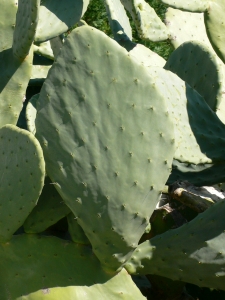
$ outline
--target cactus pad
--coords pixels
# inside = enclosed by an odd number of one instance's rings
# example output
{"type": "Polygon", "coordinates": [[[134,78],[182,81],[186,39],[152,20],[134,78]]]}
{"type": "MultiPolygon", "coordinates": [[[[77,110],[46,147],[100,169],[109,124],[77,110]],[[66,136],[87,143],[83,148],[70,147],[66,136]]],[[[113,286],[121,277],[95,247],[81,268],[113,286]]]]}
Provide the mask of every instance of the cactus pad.
{"type": "Polygon", "coordinates": [[[30,48],[34,40],[34,38],[38,21],[38,17],[40,4],[40,0],[18,0],[18,9],[16,17],[16,23],[14,32],[13,43],[13,51],[14,55],[22,61],[28,54],[30,50],[30,48]]]}
{"type": "Polygon", "coordinates": [[[155,78],[148,73],[146,68],[132,60],[127,51],[103,33],[89,26],[81,26],[73,31],[66,40],[63,47],[51,69],[41,91],[38,103],[36,123],[37,136],[43,146],[48,174],[66,203],[70,208],[93,246],[93,250],[104,265],[110,268],[117,268],[126,255],[135,248],[139,239],[147,226],[149,217],[154,209],[161,191],[170,172],[170,166],[174,151],[173,144],[173,131],[172,122],[167,113],[164,90],[158,88],[155,78]]]}
{"type": "Polygon", "coordinates": [[[165,25],[158,16],[155,11],[146,1],[142,0],[137,1],[135,0],[123,0],[121,1],[123,4],[127,11],[128,10],[132,17],[135,25],[139,34],[140,38],[147,40],[154,41],[163,41],[168,39],[168,31],[165,25]]]}
{"type": "Polygon", "coordinates": [[[167,62],[165,66],[165,69],[169,70],[176,74],[198,92],[206,101],[212,110],[216,111],[223,97],[223,92],[224,88],[223,83],[225,79],[224,76],[222,63],[220,64],[218,59],[216,55],[206,46],[202,43],[195,41],[191,41],[184,43],[180,46],[172,53],[167,62]]]}
{"type": "Polygon", "coordinates": [[[55,37],[67,31],[71,27],[75,25],[81,18],[85,12],[89,3],[89,0],[66,0],[62,1],[60,0],[54,1],[56,0],[42,0],[40,8],[39,18],[35,40],[36,42],[40,43],[46,41],[55,37]]]}
{"type": "Polygon", "coordinates": [[[102,300],[106,299],[111,300],[128,300],[132,299],[139,300],[146,300],[132,280],[129,274],[123,269],[116,275],[110,280],[103,284],[97,284],[89,287],[73,286],[63,288],[59,287],[50,289],[49,288],[47,293],[42,290],[38,291],[27,296],[20,297],[16,300],[52,300],[61,299],[86,300],[90,300],[97,299],[102,300]]]}
{"type": "Polygon", "coordinates": [[[46,178],[44,187],[40,196],[37,204],[28,217],[25,222],[23,226],[25,232],[30,233],[38,233],[42,232],[52,225],[53,225],[68,214],[70,213],[70,209],[66,205],[56,190],[53,184],[47,176],[46,178]]]}
{"type": "Polygon", "coordinates": [[[205,24],[208,36],[212,45],[214,49],[218,55],[223,61],[225,64],[225,52],[224,48],[225,40],[225,24],[223,20],[224,18],[225,7],[225,3],[224,0],[216,0],[214,1],[209,1],[209,9],[204,13],[205,17],[205,24]]]}
{"type": "Polygon", "coordinates": [[[116,40],[120,40],[120,36],[125,34],[131,41],[132,39],[132,30],[130,24],[129,19],[123,6],[120,0],[105,0],[106,11],[107,11],[110,27],[116,40]]]}
{"type": "Polygon", "coordinates": [[[198,215],[196,218],[177,229],[170,230],[147,241],[139,245],[133,254],[130,260],[126,265],[127,271],[143,274],[154,274],[168,277],[172,279],[191,283],[203,287],[207,287],[216,289],[225,290],[224,281],[225,271],[225,255],[224,250],[225,234],[224,230],[225,226],[224,218],[225,208],[225,200],[213,205],[204,212],[198,215]],[[194,273],[189,271],[194,269],[194,273]]]}
{"type": "Polygon", "coordinates": [[[4,244],[0,244],[0,255],[1,259],[0,280],[1,300],[15,299],[23,295],[27,295],[38,290],[47,291],[51,288],[60,286],[63,287],[71,285],[89,286],[98,283],[104,283],[114,275],[107,274],[102,270],[99,262],[93,253],[90,247],[79,245],[72,242],[49,236],[41,236],[33,234],[14,235],[12,240],[4,244]]]}
{"type": "Polygon", "coordinates": [[[21,226],[37,202],[44,183],[45,167],[42,150],[38,142],[32,134],[13,125],[6,125],[0,129],[0,168],[2,172],[0,188],[0,241],[3,242],[9,240],[14,232],[21,226]]]}
{"type": "Polygon", "coordinates": [[[174,7],[172,8],[177,8],[183,10],[193,12],[203,12],[208,8],[209,4],[209,0],[191,0],[187,1],[179,0],[162,0],[162,2],[168,5],[174,7]]]}

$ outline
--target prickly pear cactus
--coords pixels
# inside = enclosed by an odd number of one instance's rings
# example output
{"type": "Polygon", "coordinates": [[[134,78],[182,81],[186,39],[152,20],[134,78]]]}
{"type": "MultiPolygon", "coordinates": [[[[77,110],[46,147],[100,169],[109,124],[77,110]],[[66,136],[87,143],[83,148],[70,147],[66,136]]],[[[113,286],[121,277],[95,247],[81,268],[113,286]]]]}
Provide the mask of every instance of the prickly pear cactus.
{"type": "Polygon", "coordinates": [[[100,31],[88,26],[83,26],[76,29],[70,34],[57,58],[56,62],[51,69],[40,94],[36,122],[37,136],[43,147],[48,174],[66,203],[71,209],[93,246],[94,252],[107,269],[116,269],[135,248],[148,223],[148,219],[154,209],[161,191],[169,174],[174,148],[172,120],[168,116],[165,101],[165,91],[158,88],[157,82],[142,65],[137,63],[130,57],[128,52],[100,31]]]}

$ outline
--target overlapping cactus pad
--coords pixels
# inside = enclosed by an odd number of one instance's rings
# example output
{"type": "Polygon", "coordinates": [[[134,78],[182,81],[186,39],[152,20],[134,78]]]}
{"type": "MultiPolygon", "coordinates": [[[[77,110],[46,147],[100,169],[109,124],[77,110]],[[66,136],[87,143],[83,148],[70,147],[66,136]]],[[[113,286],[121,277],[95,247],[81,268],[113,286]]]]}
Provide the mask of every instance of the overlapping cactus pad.
{"type": "Polygon", "coordinates": [[[147,241],[139,245],[126,265],[129,272],[136,272],[142,274],[149,273],[168,277],[175,280],[193,283],[199,286],[212,287],[216,289],[225,290],[224,282],[225,270],[225,254],[224,249],[225,235],[224,231],[225,225],[224,215],[225,209],[225,202],[224,200],[212,206],[203,213],[199,214],[195,219],[179,228],[170,230],[147,241]],[[194,269],[194,273],[189,271],[194,269]]]}
{"type": "Polygon", "coordinates": [[[122,271],[104,284],[97,284],[89,287],[83,286],[74,286],[62,288],[60,287],[49,289],[44,289],[26,296],[21,297],[16,300],[53,300],[60,299],[87,300],[91,300],[95,299],[104,300],[106,299],[111,300],[121,300],[119,299],[128,300],[133,299],[138,300],[142,300],[146,299],[141,293],[135,285],[131,278],[124,269],[122,271]]]}
{"type": "Polygon", "coordinates": [[[23,295],[27,295],[41,289],[44,290],[59,286],[63,287],[72,285],[89,286],[98,283],[104,283],[110,279],[115,274],[106,274],[101,268],[99,262],[93,253],[90,247],[79,245],[69,241],[62,240],[56,237],[46,236],[40,236],[33,234],[26,234],[22,235],[13,236],[12,240],[4,244],[0,244],[0,256],[1,254],[0,271],[1,278],[0,282],[1,300],[15,299],[23,295]]]}
{"type": "Polygon", "coordinates": [[[128,253],[133,251],[146,227],[150,216],[155,207],[160,193],[170,172],[170,168],[174,149],[173,130],[172,121],[168,115],[165,100],[165,90],[160,90],[154,77],[149,74],[143,65],[137,63],[131,59],[128,52],[100,31],[88,26],[83,26],[74,30],[67,39],[50,72],[40,93],[38,111],[36,122],[37,130],[37,136],[43,147],[48,174],[66,203],[74,213],[92,244],[94,251],[104,265],[110,268],[117,268],[128,253]]]}
{"type": "Polygon", "coordinates": [[[0,187],[0,242],[9,241],[13,234],[23,223],[37,202],[43,186],[44,185],[45,165],[42,150],[39,143],[32,134],[25,130],[20,129],[13,125],[6,125],[0,129],[0,168],[2,173],[0,187]]]}

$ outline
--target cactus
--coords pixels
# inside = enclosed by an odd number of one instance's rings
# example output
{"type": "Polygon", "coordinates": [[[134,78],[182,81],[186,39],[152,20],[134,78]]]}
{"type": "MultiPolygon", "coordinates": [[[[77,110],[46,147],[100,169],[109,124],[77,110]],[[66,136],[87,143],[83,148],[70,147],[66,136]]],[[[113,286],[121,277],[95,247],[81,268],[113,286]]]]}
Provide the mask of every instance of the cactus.
{"type": "Polygon", "coordinates": [[[133,61],[125,50],[101,32],[88,26],[83,26],[74,30],[69,36],[49,73],[48,77],[41,91],[38,103],[36,123],[36,135],[42,145],[45,154],[46,170],[52,181],[57,183],[56,187],[64,200],[78,219],[78,223],[84,230],[93,247],[94,252],[106,267],[117,269],[137,244],[148,223],[149,218],[157,202],[161,190],[169,174],[173,153],[173,134],[172,121],[168,118],[163,91],[159,90],[154,76],[150,76],[143,66],[133,61]],[[161,145],[160,154],[155,148],[152,140],[161,145]],[[68,73],[61,74],[66,65],[70,65],[68,73]],[[85,77],[86,89],[82,88],[80,81],[85,77]],[[98,56],[102,64],[101,73],[98,69],[99,61],[98,56]],[[73,93],[75,97],[71,99],[66,96],[73,93]],[[66,107],[66,111],[60,112],[62,106],[66,107]],[[65,145],[61,150],[57,150],[59,145],[65,145]],[[103,82],[105,89],[99,89],[103,82]],[[161,181],[154,181],[160,175],[161,181]],[[124,168],[122,162],[129,166],[124,168]],[[163,121],[159,120],[162,113],[163,121]],[[148,128],[155,128],[151,132],[148,128]],[[56,115],[56,106],[59,111],[56,115]],[[130,90],[125,90],[128,85],[130,90]]]}
{"type": "Polygon", "coordinates": [[[34,44],[34,53],[41,55],[50,59],[54,60],[54,55],[52,50],[50,41],[45,42],[41,43],[37,44],[39,43],[34,44]]]}
{"type": "Polygon", "coordinates": [[[66,32],[69,28],[75,25],[81,18],[85,12],[88,6],[89,0],[74,0],[76,1],[70,0],[66,0],[62,2],[60,1],[49,0],[40,1],[41,3],[39,16],[39,20],[35,37],[35,42],[39,43],[44,42],[58,36],[59,35],[66,32]]]}
{"type": "Polygon", "coordinates": [[[1,179],[1,187],[0,191],[1,197],[1,214],[0,241],[3,242],[10,240],[13,234],[23,223],[35,205],[41,192],[44,182],[44,162],[42,150],[38,142],[30,132],[20,129],[13,125],[5,125],[0,130],[0,138],[1,142],[0,147],[0,161],[1,169],[3,172],[1,179]],[[18,197],[15,196],[15,190],[18,197]],[[4,223],[7,226],[3,226],[4,223]]]}
{"type": "Polygon", "coordinates": [[[58,286],[64,287],[72,285],[85,285],[89,286],[98,283],[104,283],[114,276],[114,274],[106,274],[102,269],[98,260],[93,254],[90,247],[79,245],[67,240],[62,240],[53,236],[43,236],[32,234],[23,234],[19,235],[15,235],[8,243],[0,244],[1,268],[1,274],[0,287],[2,299],[13,299],[36,291],[40,289],[46,289],[58,286]],[[22,284],[24,280],[27,284],[22,284]]]}
{"type": "Polygon", "coordinates": [[[158,16],[155,12],[153,8],[146,2],[143,0],[135,1],[137,0],[121,0],[122,3],[126,9],[127,10],[128,10],[132,17],[139,34],[139,36],[143,39],[153,41],[163,41],[167,39],[168,37],[168,31],[165,25],[158,16]]]}
{"type": "Polygon", "coordinates": [[[193,283],[202,286],[206,286],[224,290],[224,267],[225,263],[224,248],[224,214],[225,202],[224,200],[212,206],[203,213],[199,214],[196,218],[180,227],[176,229],[168,231],[151,239],[139,245],[125,266],[130,273],[137,272],[141,274],[149,273],[168,277],[175,280],[193,283]],[[187,272],[191,269],[196,272],[187,272]]]}
{"type": "Polygon", "coordinates": [[[205,100],[212,110],[216,111],[220,105],[223,98],[224,84],[225,81],[224,76],[224,67],[221,61],[219,61],[216,55],[206,46],[202,43],[194,41],[190,41],[184,43],[175,50],[171,55],[165,65],[165,69],[169,70],[177,74],[180,78],[186,82],[198,92],[205,100]]]}
{"type": "Polygon", "coordinates": [[[14,56],[12,47],[13,45],[13,36],[16,19],[17,7],[16,2],[12,0],[6,1],[0,0],[1,7],[1,11],[0,16],[1,21],[0,24],[0,75],[1,79],[0,86],[0,127],[1,127],[7,124],[16,124],[18,120],[20,112],[22,108],[25,94],[29,79],[31,74],[32,64],[32,56],[33,54],[32,49],[29,49],[29,53],[25,59],[21,61],[21,60],[14,56]]]}
{"type": "Polygon", "coordinates": [[[33,1],[25,0],[19,0],[19,4],[17,13],[16,18],[16,22],[13,39],[13,46],[12,44],[13,52],[14,56],[15,56],[22,61],[28,54],[30,50],[32,43],[33,43],[36,30],[39,12],[40,2],[40,0],[31,0],[33,1]]]}
{"type": "MultiPolygon", "coordinates": [[[[192,214],[193,220],[175,229],[167,230],[174,226],[174,220],[165,215],[170,227],[162,225],[161,212],[165,212],[166,207],[155,210],[165,184],[177,180],[188,180],[197,185],[207,184],[211,185],[225,181],[224,92],[224,25],[220,20],[225,8],[222,0],[208,1],[197,1],[163,0],[172,7],[167,10],[165,24],[161,21],[152,8],[143,0],[104,0],[114,40],[100,31],[89,26],[81,19],[90,1],[68,0],[63,2],[50,0],[20,0],[17,7],[15,0],[0,0],[0,71],[2,75],[0,85],[0,163],[2,172],[0,190],[0,253],[1,263],[0,290],[2,299],[29,299],[77,297],[85,293],[87,298],[98,298],[100,293],[107,299],[133,298],[144,299],[131,281],[130,274],[146,274],[154,286],[161,288],[170,282],[162,276],[175,280],[175,293],[181,293],[185,281],[202,286],[224,290],[224,200],[214,204],[212,200],[204,207],[194,204],[196,212],[192,214]],[[132,40],[132,30],[125,9],[129,11],[142,40],[170,40],[176,49],[167,62],[143,45],[132,40]],[[53,229],[64,223],[64,234],[55,233],[53,229]],[[28,130],[18,129],[22,118],[28,130]],[[22,104],[28,83],[27,100],[22,104]]],[[[172,196],[193,205],[185,190],[179,190],[172,196]]],[[[203,203],[197,195],[194,200],[203,203]]]]}
{"type": "Polygon", "coordinates": [[[112,300],[122,299],[127,300],[134,299],[138,300],[142,300],[146,299],[140,292],[135,285],[130,277],[125,270],[121,270],[117,275],[103,284],[96,284],[89,287],[84,287],[80,286],[63,288],[59,287],[48,289],[38,291],[27,296],[23,296],[16,299],[19,300],[39,300],[46,299],[50,300],[61,299],[69,299],[78,300],[82,299],[84,300],[101,299],[103,297],[112,300]]]}
{"type": "Polygon", "coordinates": [[[66,206],[63,200],[58,193],[55,188],[53,184],[48,177],[45,180],[45,184],[36,206],[25,221],[23,225],[25,232],[30,233],[39,233],[45,231],[49,227],[54,224],[65,216],[70,213],[70,209],[66,206]]]}

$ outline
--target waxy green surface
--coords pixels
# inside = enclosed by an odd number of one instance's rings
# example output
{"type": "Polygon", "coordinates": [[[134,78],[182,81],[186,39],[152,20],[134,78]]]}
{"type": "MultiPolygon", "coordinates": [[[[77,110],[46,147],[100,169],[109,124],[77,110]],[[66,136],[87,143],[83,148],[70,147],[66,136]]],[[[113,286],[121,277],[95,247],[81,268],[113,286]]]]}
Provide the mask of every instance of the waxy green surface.
{"type": "Polygon", "coordinates": [[[35,207],[44,184],[45,170],[45,164],[41,147],[39,143],[33,135],[29,132],[12,125],[6,125],[0,129],[0,168],[2,171],[0,187],[0,242],[4,242],[10,240],[12,236],[23,223],[33,208],[35,207]]]}
{"type": "Polygon", "coordinates": [[[154,209],[161,191],[169,175],[174,149],[173,130],[172,121],[167,113],[164,90],[160,90],[154,77],[147,72],[146,68],[132,59],[127,51],[100,31],[88,26],[83,26],[76,29],[70,34],[49,73],[40,93],[37,118],[36,119],[37,136],[43,147],[47,168],[47,172],[63,199],[73,212],[78,221],[93,246],[93,250],[106,268],[115,269],[126,259],[126,255],[135,248],[148,223],[149,217],[154,209]]]}

